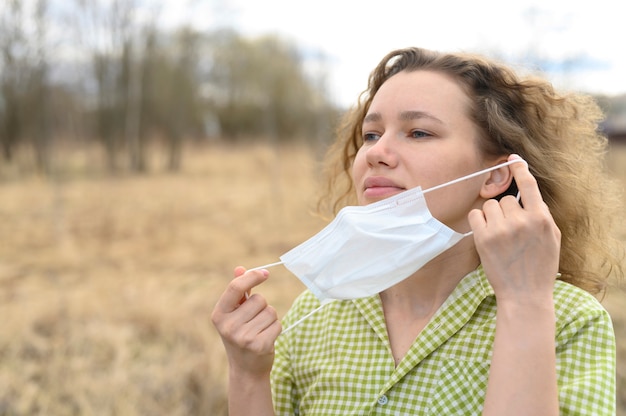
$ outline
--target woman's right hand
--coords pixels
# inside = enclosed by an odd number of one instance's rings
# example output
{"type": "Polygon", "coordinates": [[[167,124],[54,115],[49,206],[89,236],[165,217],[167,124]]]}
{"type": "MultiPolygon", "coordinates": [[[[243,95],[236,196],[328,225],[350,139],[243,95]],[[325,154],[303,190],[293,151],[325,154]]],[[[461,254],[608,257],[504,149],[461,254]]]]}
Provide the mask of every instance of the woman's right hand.
{"type": "Polygon", "coordinates": [[[270,273],[266,270],[255,270],[246,272],[245,268],[237,267],[234,272],[235,276],[218,300],[211,315],[211,319],[222,339],[227,355],[231,372],[256,378],[268,376],[274,360],[274,342],[281,333],[282,327],[275,310],[260,294],[247,295],[251,289],[267,280],[270,273]]]}

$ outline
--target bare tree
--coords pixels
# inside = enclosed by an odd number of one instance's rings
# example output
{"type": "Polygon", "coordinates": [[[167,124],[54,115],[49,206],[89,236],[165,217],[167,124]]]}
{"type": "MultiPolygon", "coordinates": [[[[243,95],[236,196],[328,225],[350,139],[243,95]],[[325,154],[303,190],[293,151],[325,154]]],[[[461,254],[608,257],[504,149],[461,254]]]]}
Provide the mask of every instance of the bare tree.
{"type": "Polygon", "coordinates": [[[181,164],[182,150],[184,137],[197,128],[202,119],[198,88],[199,80],[196,74],[199,60],[198,55],[198,49],[201,38],[200,34],[188,28],[183,28],[177,32],[172,65],[172,78],[169,90],[169,105],[170,109],[167,126],[168,169],[172,171],[180,170],[181,164]]]}
{"type": "Polygon", "coordinates": [[[95,89],[95,99],[94,114],[96,121],[96,134],[103,143],[107,157],[107,166],[113,173],[119,169],[118,156],[124,143],[126,128],[129,79],[128,70],[130,62],[133,33],[133,14],[136,7],[133,0],[114,0],[110,1],[88,0],[76,0],[77,7],[76,26],[82,40],[85,55],[91,56],[93,78],[95,89]]]}
{"type": "Polygon", "coordinates": [[[9,0],[0,7],[0,89],[1,93],[0,104],[0,138],[4,160],[10,161],[18,144],[27,137],[31,136],[37,168],[44,173],[48,173],[50,166],[50,135],[47,126],[48,109],[47,102],[48,69],[47,48],[47,0],[38,0],[28,3],[18,0],[9,0]]]}
{"type": "Polygon", "coordinates": [[[167,169],[173,171],[180,169],[182,161],[182,150],[184,141],[188,136],[197,135],[202,128],[203,110],[198,86],[200,82],[198,71],[199,54],[198,48],[203,39],[202,34],[184,26],[166,37],[154,30],[147,38],[143,66],[143,93],[141,134],[162,137],[167,154],[167,169]]]}
{"type": "Polygon", "coordinates": [[[33,38],[33,62],[31,70],[30,82],[31,98],[29,107],[32,109],[34,131],[32,133],[37,166],[40,172],[46,174],[50,174],[51,164],[51,145],[52,136],[49,123],[48,86],[48,65],[47,42],[48,38],[47,33],[47,10],[48,4],[47,0],[37,0],[34,11],[35,35],[33,38]]]}
{"type": "Polygon", "coordinates": [[[8,0],[0,5],[0,89],[1,93],[0,104],[0,139],[4,161],[10,162],[13,158],[15,149],[20,137],[22,126],[21,122],[23,102],[23,93],[26,83],[23,76],[27,61],[25,49],[27,40],[23,29],[25,18],[22,2],[18,0],[8,0]]]}

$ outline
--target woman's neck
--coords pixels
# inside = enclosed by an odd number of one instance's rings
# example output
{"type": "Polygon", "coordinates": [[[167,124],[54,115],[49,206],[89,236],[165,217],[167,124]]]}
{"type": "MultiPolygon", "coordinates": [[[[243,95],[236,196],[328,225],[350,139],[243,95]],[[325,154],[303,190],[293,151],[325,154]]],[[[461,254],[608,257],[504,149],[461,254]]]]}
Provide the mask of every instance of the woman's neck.
{"type": "Polygon", "coordinates": [[[464,276],[477,268],[480,263],[479,257],[475,249],[472,237],[462,240],[453,247],[432,260],[415,273],[404,280],[384,291],[380,295],[385,310],[399,312],[407,318],[417,318],[421,319],[432,316],[449,296],[464,276]]]}

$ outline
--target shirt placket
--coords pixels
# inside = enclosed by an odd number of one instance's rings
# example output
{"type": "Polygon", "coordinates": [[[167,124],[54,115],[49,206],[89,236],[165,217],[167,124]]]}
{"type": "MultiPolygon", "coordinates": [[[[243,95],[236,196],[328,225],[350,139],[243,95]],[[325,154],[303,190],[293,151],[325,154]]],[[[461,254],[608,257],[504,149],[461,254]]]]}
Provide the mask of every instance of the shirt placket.
{"type": "Polygon", "coordinates": [[[380,298],[375,297],[377,304],[375,308],[365,307],[364,300],[356,300],[355,304],[379,338],[385,344],[389,354],[389,359],[384,368],[389,375],[385,384],[382,385],[378,392],[378,396],[372,406],[385,406],[389,404],[390,398],[389,391],[411,371],[438,348],[446,342],[467,323],[480,304],[489,293],[481,282],[482,275],[480,271],[465,281],[463,280],[418,336],[405,356],[398,366],[395,366],[392,353],[380,298]],[[460,302],[464,304],[462,308],[452,308],[451,305],[460,302]]]}

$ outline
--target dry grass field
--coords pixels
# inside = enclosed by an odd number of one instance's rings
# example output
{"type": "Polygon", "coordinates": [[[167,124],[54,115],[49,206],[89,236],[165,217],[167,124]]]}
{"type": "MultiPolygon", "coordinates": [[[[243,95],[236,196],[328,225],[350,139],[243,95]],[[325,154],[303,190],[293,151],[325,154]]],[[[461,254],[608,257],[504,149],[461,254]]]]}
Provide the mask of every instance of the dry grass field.
{"type": "MultiPolygon", "coordinates": [[[[236,265],[251,267],[276,261],[278,256],[319,230],[324,223],[311,215],[318,168],[310,151],[303,147],[281,149],[209,146],[186,154],[185,169],[182,173],[110,178],[105,176],[68,174],[51,181],[21,175],[0,166],[0,415],[169,415],[225,415],[225,359],[222,346],[208,319],[213,305],[236,265]]],[[[615,288],[603,301],[612,314],[618,336],[620,416],[626,415],[626,293],[615,288]]],[[[279,266],[261,290],[282,315],[303,286],[279,266]]],[[[614,172],[626,181],[626,149],[617,149],[610,155],[614,172]]],[[[85,167],[77,162],[77,172],[85,167]]]]}

